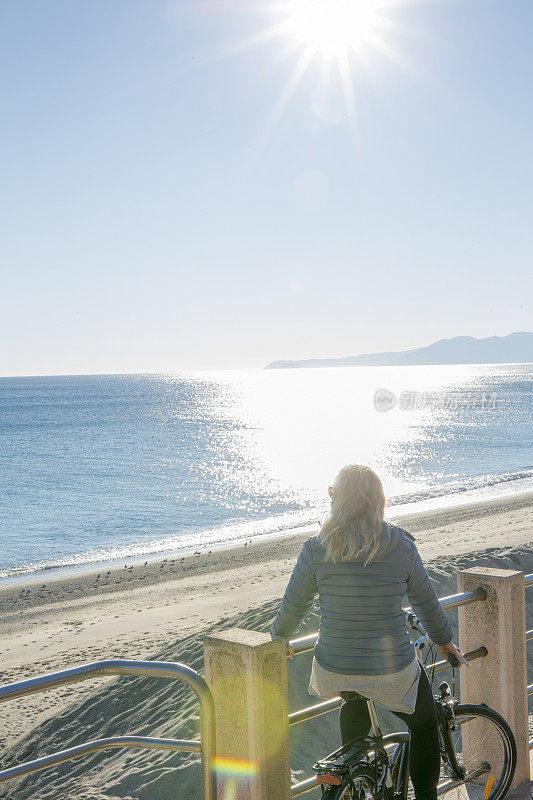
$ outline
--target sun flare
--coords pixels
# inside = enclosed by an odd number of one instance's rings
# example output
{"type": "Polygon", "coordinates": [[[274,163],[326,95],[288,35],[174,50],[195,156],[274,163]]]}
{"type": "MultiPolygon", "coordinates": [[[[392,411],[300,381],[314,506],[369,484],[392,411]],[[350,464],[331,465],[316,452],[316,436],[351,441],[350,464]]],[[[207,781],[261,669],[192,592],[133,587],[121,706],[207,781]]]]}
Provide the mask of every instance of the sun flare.
{"type": "MultiPolygon", "coordinates": [[[[261,140],[265,141],[302,85],[306,84],[314,114],[324,123],[333,125],[346,119],[355,135],[357,107],[357,82],[366,73],[374,75],[374,64],[378,59],[387,61],[395,67],[410,70],[409,59],[395,48],[409,31],[396,14],[399,8],[409,2],[420,4],[439,2],[444,0],[258,0],[251,5],[263,20],[256,28],[234,44],[223,56],[233,56],[255,48],[270,47],[270,54],[289,65],[286,81],[280,87],[279,96],[265,125],[261,140]]],[[[237,0],[205,0],[219,7],[242,8],[237,0]]]]}
{"type": "Polygon", "coordinates": [[[340,58],[356,52],[373,39],[382,21],[381,13],[384,4],[378,0],[289,0],[284,6],[285,20],[284,22],[286,33],[298,43],[309,49],[313,55],[319,55],[325,58],[340,58]]]}

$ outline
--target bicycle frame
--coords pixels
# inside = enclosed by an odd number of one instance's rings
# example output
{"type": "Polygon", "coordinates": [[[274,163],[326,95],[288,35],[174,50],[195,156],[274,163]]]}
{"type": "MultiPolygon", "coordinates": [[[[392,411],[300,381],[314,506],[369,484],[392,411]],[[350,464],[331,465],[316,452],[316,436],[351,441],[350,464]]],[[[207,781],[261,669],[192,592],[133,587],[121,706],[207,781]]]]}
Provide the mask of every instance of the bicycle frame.
{"type": "MultiPolygon", "coordinates": [[[[341,776],[351,783],[350,769],[357,765],[364,764],[372,767],[375,780],[375,800],[394,800],[392,764],[387,753],[387,742],[397,742],[401,740],[401,747],[408,747],[409,733],[390,734],[383,736],[380,728],[373,700],[366,700],[371,724],[371,729],[368,736],[364,739],[352,741],[330,755],[327,759],[317,762],[313,768],[320,774],[331,779],[331,784],[340,783],[341,776]]],[[[406,755],[405,761],[406,767],[408,759],[406,755]]]]}

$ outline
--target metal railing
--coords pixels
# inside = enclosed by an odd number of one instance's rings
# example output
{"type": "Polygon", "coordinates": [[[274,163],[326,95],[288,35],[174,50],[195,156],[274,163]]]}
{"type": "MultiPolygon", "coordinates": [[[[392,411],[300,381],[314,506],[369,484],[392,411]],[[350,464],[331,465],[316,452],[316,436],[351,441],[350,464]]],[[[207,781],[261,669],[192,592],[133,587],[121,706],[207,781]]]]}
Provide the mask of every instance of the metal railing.
{"type": "MultiPolygon", "coordinates": [[[[289,726],[302,722],[340,707],[343,701],[339,696],[289,714],[289,726]]],[[[444,610],[448,610],[473,603],[486,600],[487,595],[485,589],[479,588],[478,589],[449,596],[441,599],[440,604],[444,610]]],[[[292,655],[298,655],[312,650],[318,639],[318,634],[314,633],[288,642],[292,655]]],[[[317,787],[316,777],[312,776],[291,786],[291,797],[295,797],[317,787]]],[[[464,655],[469,661],[484,657],[488,654],[486,647],[480,647],[464,655]]],[[[434,668],[436,673],[451,668],[445,658],[427,666],[429,670],[434,668]]],[[[533,584],[533,574],[525,577],[526,587],[533,584]]],[[[411,607],[404,609],[406,613],[412,611],[411,607]]],[[[533,694],[533,684],[530,688],[533,694]]]]}
{"type": "Polygon", "coordinates": [[[139,736],[118,736],[91,741],[30,761],[0,771],[0,783],[10,780],[89,753],[104,749],[127,747],[200,753],[201,757],[201,783],[203,800],[216,800],[216,777],[211,765],[215,755],[215,715],[213,699],[209,687],[197,672],[183,664],[171,662],[117,660],[105,660],[66,669],[0,687],[0,702],[16,699],[64,685],[98,677],[118,675],[155,677],[181,681],[194,690],[200,705],[200,741],[156,738],[139,736]]]}

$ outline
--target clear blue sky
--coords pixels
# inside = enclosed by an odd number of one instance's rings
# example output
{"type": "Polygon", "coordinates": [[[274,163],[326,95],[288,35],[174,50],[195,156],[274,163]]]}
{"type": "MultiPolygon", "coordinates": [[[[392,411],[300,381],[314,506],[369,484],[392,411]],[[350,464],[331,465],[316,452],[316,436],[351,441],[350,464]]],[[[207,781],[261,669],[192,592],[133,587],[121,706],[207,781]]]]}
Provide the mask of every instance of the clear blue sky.
{"type": "Polygon", "coordinates": [[[391,25],[379,35],[399,56],[393,60],[371,46],[351,63],[355,116],[343,116],[335,81],[321,90],[325,59],[316,54],[281,113],[275,114],[303,48],[286,34],[246,47],[236,46],[276,22],[275,5],[263,2],[174,2],[154,0],[3,0],[0,6],[1,198],[1,326],[0,375],[261,367],[273,359],[345,355],[418,346],[459,334],[486,336],[531,328],[533,117],[531,96],[533,4],[528,0],[412,3],[383,13],[391,25]]]}

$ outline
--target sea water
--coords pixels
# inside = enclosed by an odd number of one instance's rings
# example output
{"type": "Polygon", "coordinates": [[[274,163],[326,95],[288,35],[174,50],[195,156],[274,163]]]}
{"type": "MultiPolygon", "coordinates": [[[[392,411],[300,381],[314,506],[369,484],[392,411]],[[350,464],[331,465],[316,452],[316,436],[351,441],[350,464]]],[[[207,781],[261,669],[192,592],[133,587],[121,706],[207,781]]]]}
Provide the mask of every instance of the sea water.
{"type": "Polygon", "coordinates": [[[165,374],[0,378],[0,578],[118,559],[131,560],[158,553],[208,547],[278,534],[322,519],[328,508],[328,488],[340,466],[351,463],[369,464],[383,479],[390,514],[519,493],[533,488],[532,428],[532,364],[250,370],[165,374]]]}

